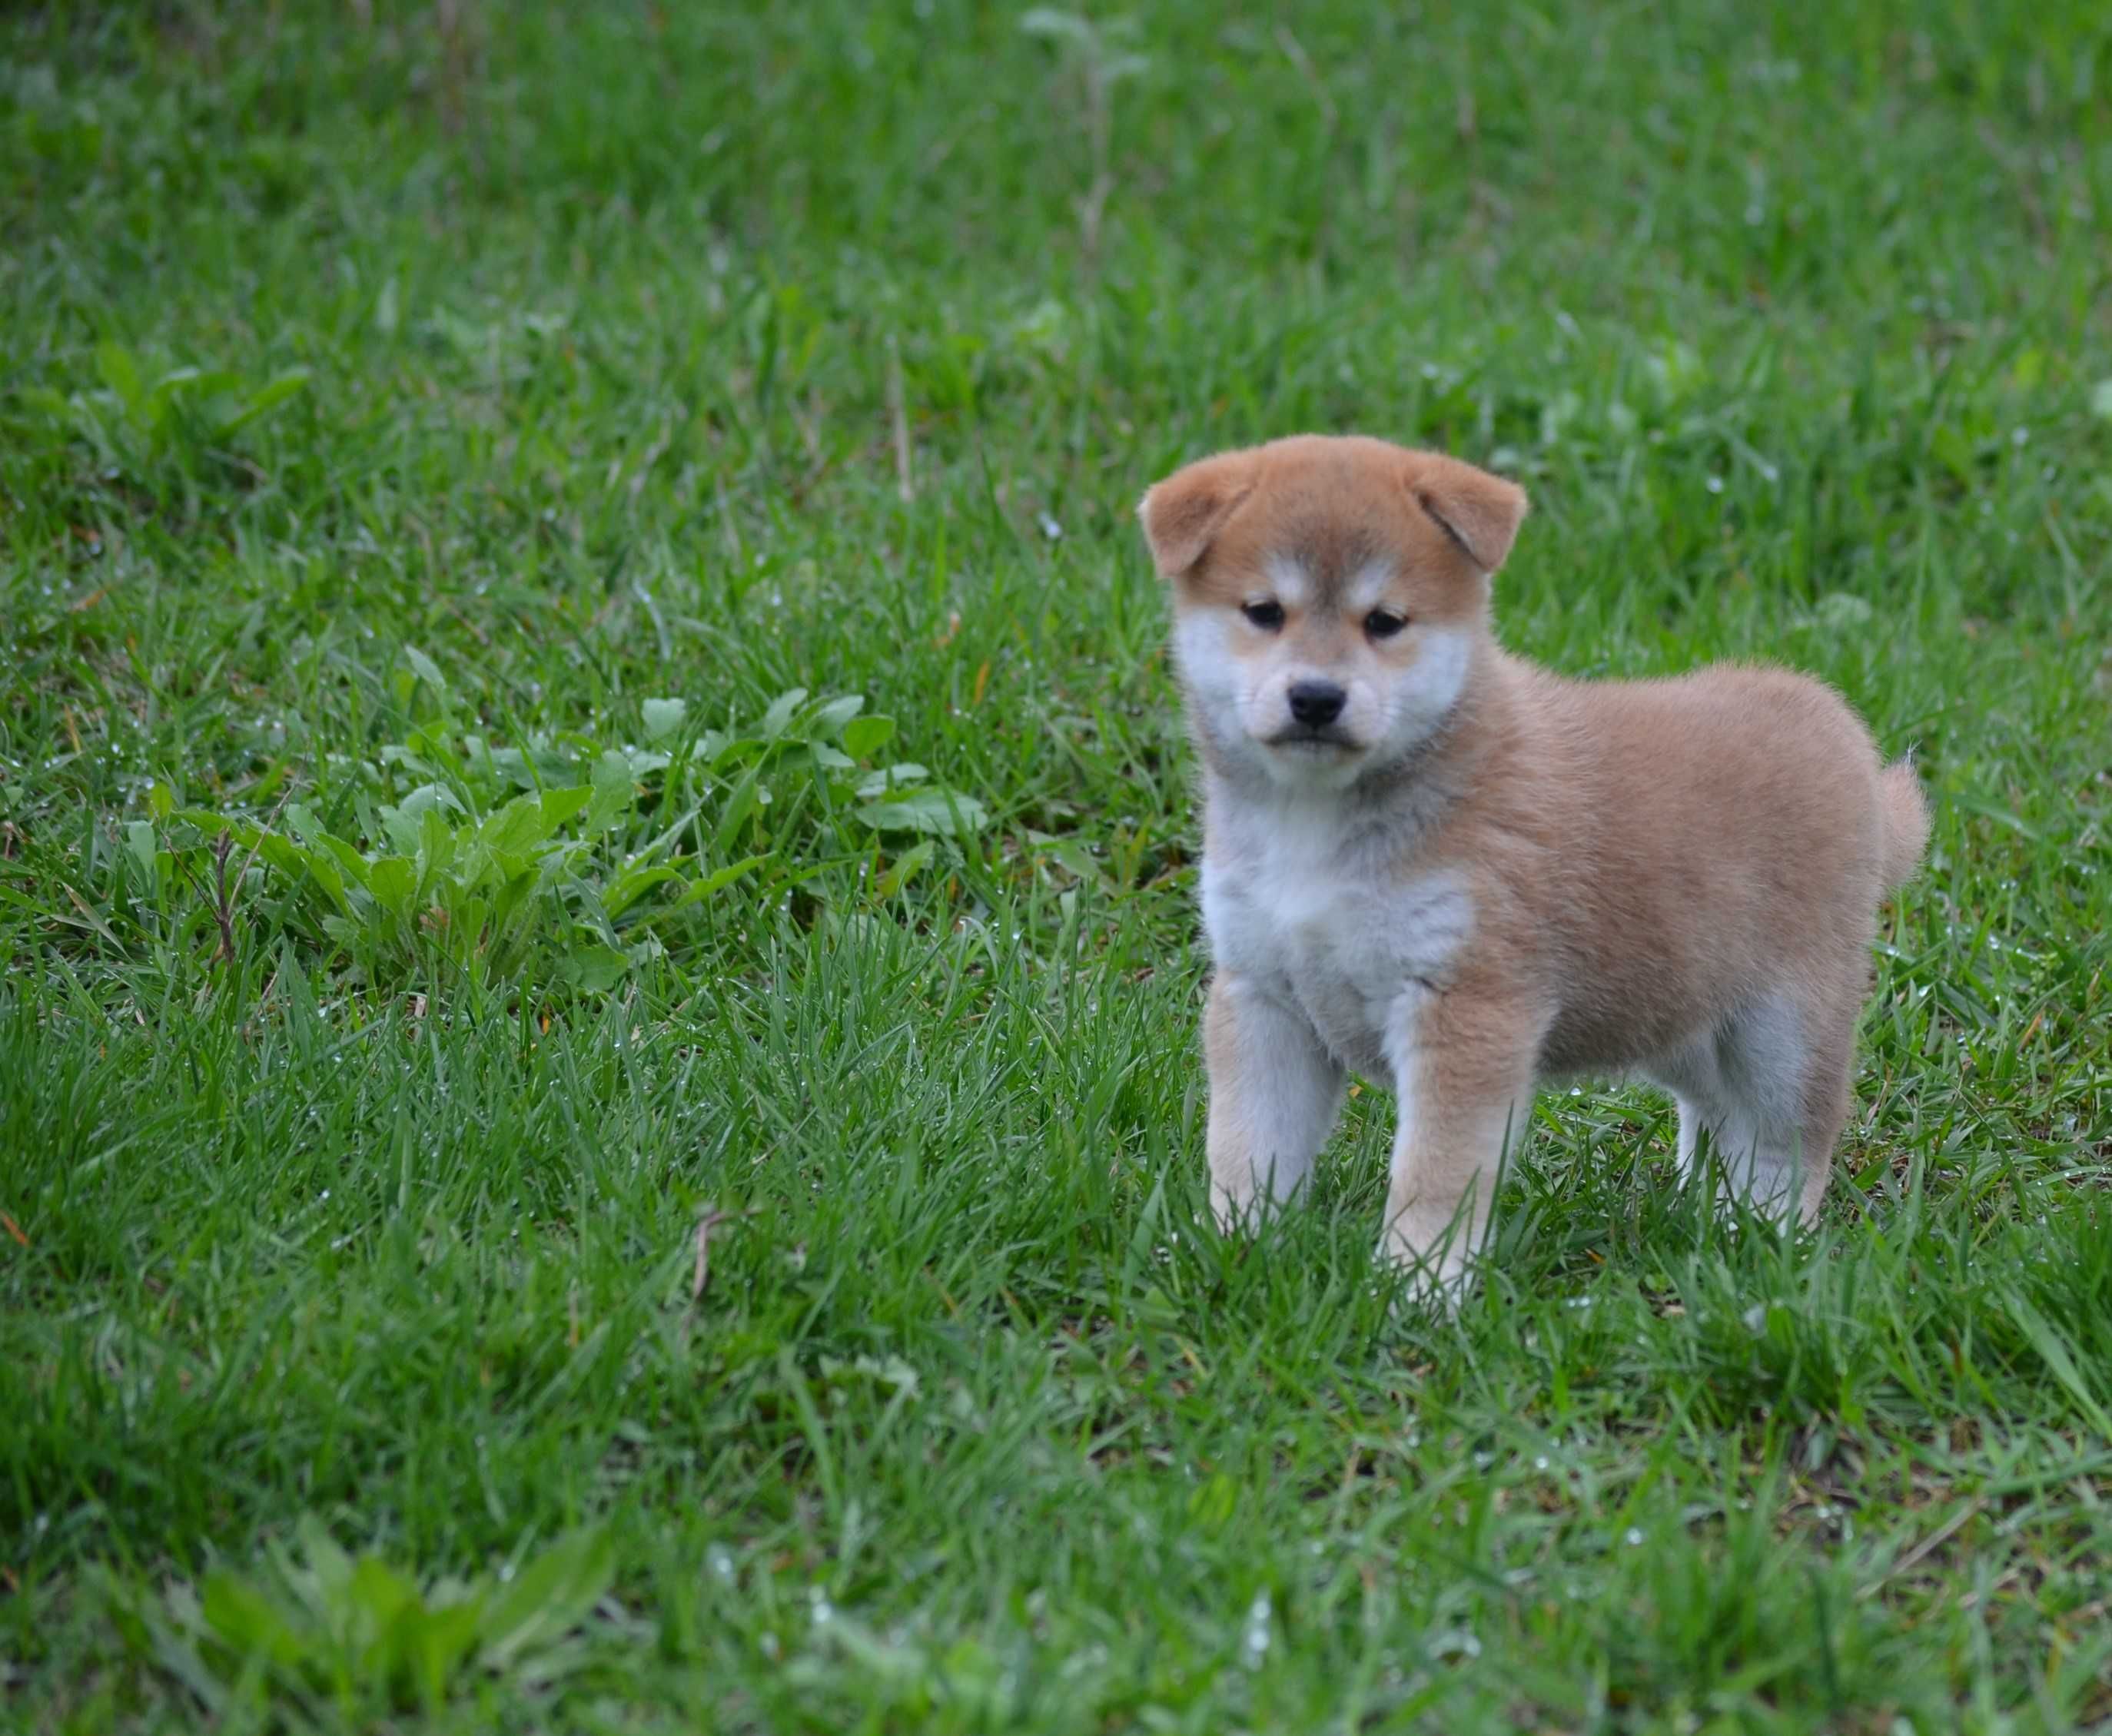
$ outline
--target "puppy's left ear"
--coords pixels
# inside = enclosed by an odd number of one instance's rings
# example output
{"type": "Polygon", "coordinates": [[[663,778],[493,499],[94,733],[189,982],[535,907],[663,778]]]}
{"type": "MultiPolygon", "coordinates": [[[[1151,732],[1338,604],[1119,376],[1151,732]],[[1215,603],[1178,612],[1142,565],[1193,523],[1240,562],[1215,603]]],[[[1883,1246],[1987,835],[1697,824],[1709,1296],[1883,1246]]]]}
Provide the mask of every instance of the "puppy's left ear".
{"type": "Polygon", "coordinates": [[[1139,506],[1139,517],[1160,575],[1171,580],[1189,571],[1199,561],[1231,514],[1253,489],[1256,461],[1251,452],[1235,450],[1191,463],[1149,489],[1139,506]]]}
{"type": "Polygon", "coordinates": [[[1526,492],[1510,482],[1459,461],[1436,453],[1416,453],[1407,475],[1409,489],[1420,507],[1457,548],[1480,571],[1491,575],[1500,569],[1510,552],[1529,503],[1526,492]]]}

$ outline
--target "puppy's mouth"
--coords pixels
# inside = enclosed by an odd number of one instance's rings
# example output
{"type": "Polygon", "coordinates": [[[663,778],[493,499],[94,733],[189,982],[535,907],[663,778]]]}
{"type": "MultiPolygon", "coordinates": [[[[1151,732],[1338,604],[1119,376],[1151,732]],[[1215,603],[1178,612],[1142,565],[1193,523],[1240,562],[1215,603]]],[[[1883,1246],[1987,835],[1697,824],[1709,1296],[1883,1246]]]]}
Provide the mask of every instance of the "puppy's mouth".
{"type": "Polygon", "coordinates": [[[1356,752],[1361,745],[1346,732],[1335,726],[1295,725],[1263,739],[1265,745],[1272,748],[1285,749],[1320,756],[1356,752]]]}

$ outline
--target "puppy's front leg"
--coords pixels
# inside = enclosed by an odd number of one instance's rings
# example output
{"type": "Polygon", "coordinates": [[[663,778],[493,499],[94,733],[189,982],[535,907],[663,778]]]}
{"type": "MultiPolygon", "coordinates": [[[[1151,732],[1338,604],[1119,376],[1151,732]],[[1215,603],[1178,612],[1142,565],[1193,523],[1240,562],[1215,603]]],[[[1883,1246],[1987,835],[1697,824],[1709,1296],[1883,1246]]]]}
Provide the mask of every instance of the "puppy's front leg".
{"type": "Polygon", "coordinates": [[[1480,1247],[1504,1157],[1522,1143],[1532,1107],[1534,1063],[1546,1023],[1525,1007],[1468,982],[1441,992],[1418,982],[1406,988],[1390,1011],[1386,1047],[1395,1075],[1399,1116],[1380,1256],[1417,1269],[1420,1281],[1443,1293],[1456,1290],[1480,1247]]]}
{"type": "Polygon", "coordinates": [[[1333,1125],[1343,1093],[1344,1075],[1305,1017],[1234,975],[1220,973],[1212,983],[1205,1019],[1205,1052],[1209,1084],[1208,1141],[1213,1211],[1221,1228],[1228,1229],[1250,1215],[1263,1216],[1296,1194],[1333,1125]]]}

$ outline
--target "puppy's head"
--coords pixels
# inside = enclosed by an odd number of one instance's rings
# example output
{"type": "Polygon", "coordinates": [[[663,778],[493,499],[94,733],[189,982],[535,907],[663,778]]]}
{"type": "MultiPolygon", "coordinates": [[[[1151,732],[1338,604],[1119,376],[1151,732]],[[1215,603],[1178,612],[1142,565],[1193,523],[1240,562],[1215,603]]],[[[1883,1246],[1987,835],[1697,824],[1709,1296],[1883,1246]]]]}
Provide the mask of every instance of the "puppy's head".
{"type": "Polygon", "coordinates": [[[1302,436],[1199,460],[1150,489],[1139,509],[1145,536],[1176,604],[1176,652],[1195,722],[1214,752],[1290,785],[1345,787],[1366,770],[1405,758],[1439,729],[1462,696],[1477,641],[1486,634],[1489,579],[1507,558],[1527,503],[1515,485],[1454,459],[1365,439],[1302,436]]]}

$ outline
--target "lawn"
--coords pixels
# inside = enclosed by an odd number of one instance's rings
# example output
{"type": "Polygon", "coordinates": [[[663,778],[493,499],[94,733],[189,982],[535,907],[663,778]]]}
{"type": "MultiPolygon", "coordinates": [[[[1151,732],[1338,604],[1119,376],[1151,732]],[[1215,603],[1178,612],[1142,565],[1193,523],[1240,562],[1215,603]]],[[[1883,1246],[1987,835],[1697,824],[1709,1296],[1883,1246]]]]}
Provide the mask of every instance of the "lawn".
{"type": "Polygon", "coordinates": [[[2112,12],[2092,1],[1238,8],[1180,0],[1099,18],[929,0],[904,5],[167,3],[8,7],[0,39],[0,1719],[25,1729],[961,1731],[2073,1731],[2112,1716],[2112,12]],[[1884,912],[1854,1115],[1820,1225],[1786,1242],[1675,1185],[1669,1104],[1641,1089],[1544,1094],[1477,1288],[1454,1319],[1422,1308],[1374,1259],[1391,1104],[1362,1088],[1308,1206],[1251,1245],[1220,1239],[1205,1211],[1192,775],[1133,505],[1149,482],[1210,448],[1306,429],[1432,443],[1520,479],[1536,504],[1495,602],[1510,646],[1580,675],[1779,660],[1837,683],[1891,752],[1915,751],[1937,817],[1926,870],[1884,912]]]}

